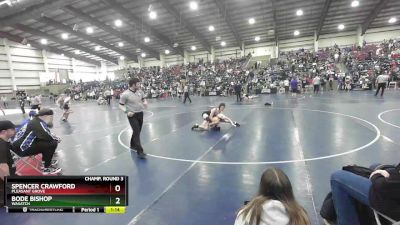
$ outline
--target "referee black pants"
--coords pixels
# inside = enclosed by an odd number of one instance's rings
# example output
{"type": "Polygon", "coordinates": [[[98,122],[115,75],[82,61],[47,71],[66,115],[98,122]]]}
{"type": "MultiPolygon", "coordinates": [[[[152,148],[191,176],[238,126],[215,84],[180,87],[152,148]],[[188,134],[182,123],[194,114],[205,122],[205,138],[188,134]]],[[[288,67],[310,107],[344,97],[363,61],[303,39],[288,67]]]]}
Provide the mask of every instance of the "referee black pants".
{"type": "Polygon", "coordinates": [[[142,129],[143,123],[143,112],[136,112],[132,117],[128,117],[129,122],[133,132],[132,135],[130,143],[130,147],[131,149],[135,149],[137,152],[139,154],[144,152],[143,148],[141,144],[140,137],[140,133],[142,129]]]}
{"type": "Polygon", "coordinates": [[[381,94],[381,96],[383,96],[385,88],[386,88],[386,83],[378,83],[378,87],[376,92],[375,95],[376,96],[377,96],[380,90],[381,89],[382,89],[381,94]]]}
{"type": "Polygon", "coordinates": [[[13,150],[18,156],[22,157],[31,156],[35,155],[42,154],[42,161],[44,161],[44,167],[48,168],[51,164],[51,161],[56,150],[58,145],[58,141],[52,140],[54,141],[34,141],[30,147],[24,151],[21,151],[21,150],[18,146],[14,147],[13,146],[13,150]]]}
{"type": "Polygon", "coordinates": [[[106,95],[107,105],[110,105],[112,97],[113,96],[109,95],[107,97],[106,95]]]}
{"type": "Polygon", "coordinates": [[[186,103],[186,99],[190,99],[189,100],[191,104],[193,102],[191,100],[188,92],[184,92],[184,99],[183,103],[185,104],[186,103]]]}
{"type": "Polygon", "coordinates": [[[241,92],[239,91],[240,92],[236,92],[237,102],[241,102],[242,101],[241,92]]]}

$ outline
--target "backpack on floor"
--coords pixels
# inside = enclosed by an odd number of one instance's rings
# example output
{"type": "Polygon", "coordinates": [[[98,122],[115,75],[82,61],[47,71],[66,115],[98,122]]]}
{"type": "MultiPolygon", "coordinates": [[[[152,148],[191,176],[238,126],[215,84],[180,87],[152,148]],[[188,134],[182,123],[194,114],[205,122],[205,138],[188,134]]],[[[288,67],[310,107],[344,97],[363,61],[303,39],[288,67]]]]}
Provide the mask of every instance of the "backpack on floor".
{"type": "Polygon", "coordinates": [[[327,196],[325,198],[322,205],[320,212],[321,217],[328,221],[331,225],[331,223],[336,223],[337,217],[336,213],[332,196],[332,192],[329,192],[327,196]]]}

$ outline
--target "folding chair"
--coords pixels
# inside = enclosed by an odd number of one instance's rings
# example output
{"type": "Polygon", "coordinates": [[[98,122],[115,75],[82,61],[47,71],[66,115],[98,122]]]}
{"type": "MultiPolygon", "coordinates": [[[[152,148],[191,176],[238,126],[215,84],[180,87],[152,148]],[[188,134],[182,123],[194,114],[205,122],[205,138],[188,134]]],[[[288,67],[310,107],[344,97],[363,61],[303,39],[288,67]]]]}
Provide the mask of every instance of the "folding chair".
{"type": "Polygon", "coordinates": [[[400,221],[396,221],[389,217],[375,210],[373,210],[376,222],[377,222],[377,225],[382,225],[382,222],[380,221],[380,217],[382,217],[391,223],[391,225],[400,225],[400,221]]]}
{"type": "Polygon", "coordinates": [[[391,82],[389,82],[388,89],[391,88],[397,89],[397,82],[393,81],[391,82]]]}

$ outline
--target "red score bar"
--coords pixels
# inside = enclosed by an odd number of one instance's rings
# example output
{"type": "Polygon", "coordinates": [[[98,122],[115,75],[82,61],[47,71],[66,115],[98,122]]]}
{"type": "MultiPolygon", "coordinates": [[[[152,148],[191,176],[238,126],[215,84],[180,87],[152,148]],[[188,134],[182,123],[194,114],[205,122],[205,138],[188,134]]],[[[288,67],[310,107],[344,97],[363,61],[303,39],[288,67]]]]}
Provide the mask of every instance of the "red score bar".
{"type": "Polygon", "coordinates": [[[6,177],[6,186],[9,194],[46,195],[67,195],[65,194],[80,195],[119,195],[127,193],[128,177],[126,176],[74,176],[52,177],[6,177]]]}
{"type": "Polygon", "coordinates": [[[22,189],[12,190],[11,193],[20,194],[24,194],[47,195],[54,195],[61,194],[59,195],[70,194],[76,194],[74,195],[80,194],[84,195],[97,194],[118,194],[125,193],[125,185],[124,183],[118,184],[110,184],[104,183],[106,184],[77,184],[74,189],[60,189],[62,188],[56,189],[22,189]]]}

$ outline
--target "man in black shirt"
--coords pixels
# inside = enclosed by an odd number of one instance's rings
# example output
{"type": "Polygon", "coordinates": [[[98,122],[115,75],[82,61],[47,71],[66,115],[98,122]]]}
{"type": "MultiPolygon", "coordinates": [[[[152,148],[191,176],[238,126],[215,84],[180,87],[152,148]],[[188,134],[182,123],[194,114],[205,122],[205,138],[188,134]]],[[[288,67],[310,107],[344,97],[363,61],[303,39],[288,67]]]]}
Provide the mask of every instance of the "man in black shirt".
{"type": "Polygon", "coordinates": [[[14,176],[16,170],[14,162],[10,151],[11,147],[11,144],[9,143],[9,139],[15,135],[15,125],[11,122],[7,120],[3,120],[5,121],[0,121],[0,206],[1,208],[4,204],[4,181],[6,176],[14,176]]]}
{"type": "Polygon", "coordinates": [[[62,170],[56,166],[58,160],[52,160],[60,139],[50,132],[50,129],[53,125],[53,111],[50,109],[41,109],[35,117],[28,123],[21,127],[15,136],[13,140],[12,147],[13,151],[18,155],[22,157],[35,155],[42,154],[42,159],[44,162],[43,175],[51,174],[58,174],[62,170]]]}
{"type": "Polygon", "coordinates": [[[237,83],[235,86],[235,91],[237,99],[237,102],[241,102],[242,100],[241,93],[242,87],[240,83],[237,83]]]}

